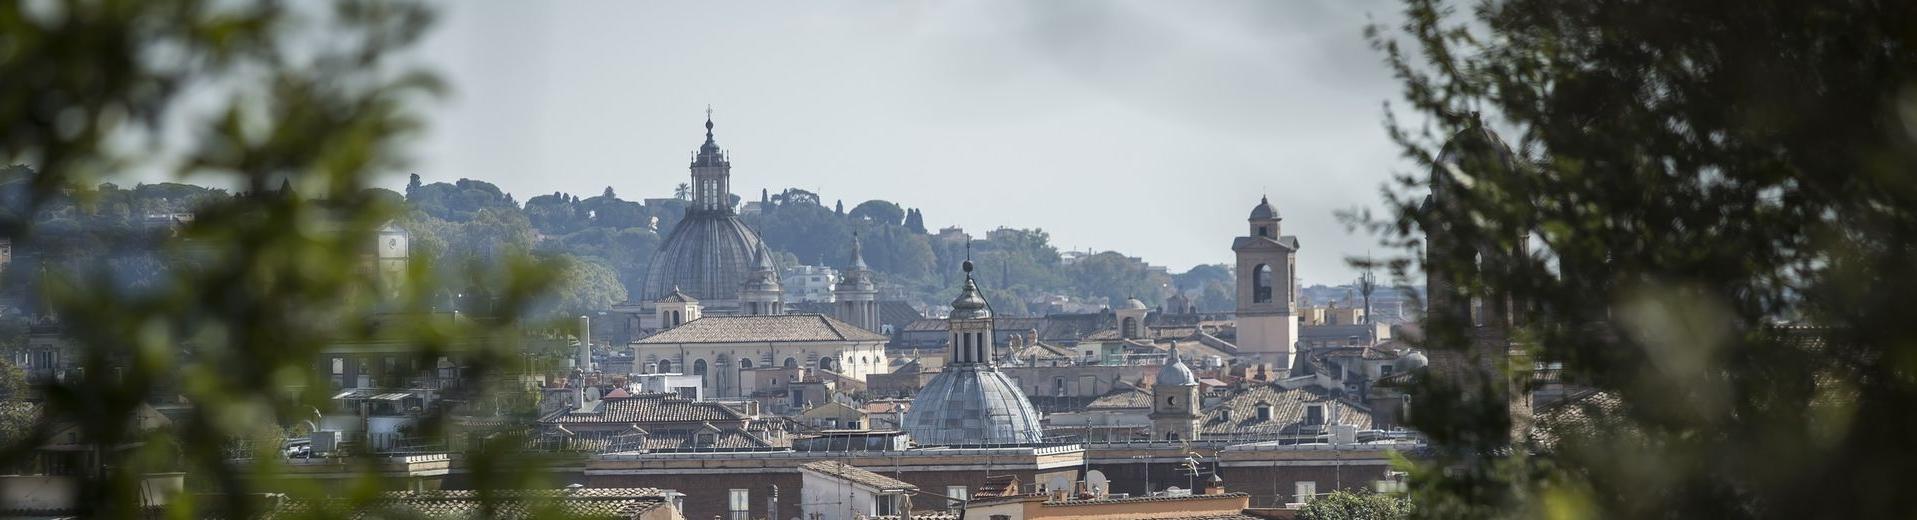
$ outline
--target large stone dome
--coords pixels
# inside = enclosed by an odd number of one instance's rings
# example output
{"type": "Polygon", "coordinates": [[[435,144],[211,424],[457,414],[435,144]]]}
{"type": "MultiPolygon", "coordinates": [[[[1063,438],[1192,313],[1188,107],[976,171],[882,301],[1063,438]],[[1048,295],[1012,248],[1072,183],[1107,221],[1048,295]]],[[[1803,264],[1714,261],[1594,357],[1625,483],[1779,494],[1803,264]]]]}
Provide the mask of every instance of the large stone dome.
{"type": "Polygon", "coordinates": [[[961,265],[966,275],[959,296],[952,302],[953,310],[948,317],[949,337],[947,365],[916,394],[903,421],[903,429],[918,443],[928,445],[1025,444],[1043,442],[1039,413],[1013,381],[996,367],[992,359],[991,315],[988,304],[972,276],[973,264],[968,260],[961,265]]]}
{"type": "Polygon", "coordinates": [[[948,366],[916,394],[904,420],[903,429],[918,443],[926,445],[992,444],[1017,444],[1042,442],[1042,431],[1038,412],[1008,376],[987,364],[948,366]]]}
{"type": "Polygon", "coordinates": [[[732,214],[689,211],[685,219],[678,223],[657,250],[648,269],[640,301],[651,301],[672,292],[674,286],[710,306],[719,307],[735,305],[746,282],[750,280],[757,258],[772,258],[771,253],[758,235],[732,214]]]}

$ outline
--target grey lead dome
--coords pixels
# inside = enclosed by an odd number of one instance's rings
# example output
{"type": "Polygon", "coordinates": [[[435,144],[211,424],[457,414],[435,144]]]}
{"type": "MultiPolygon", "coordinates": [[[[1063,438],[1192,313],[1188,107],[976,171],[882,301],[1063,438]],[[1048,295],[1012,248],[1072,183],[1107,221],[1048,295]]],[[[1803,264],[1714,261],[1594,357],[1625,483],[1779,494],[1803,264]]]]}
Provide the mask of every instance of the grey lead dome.
{"type": "Polygon", "coordinates": [[[1169,352],[1167,360],[1158,372],[1154,385],[1179,386],[1194,386],[1198,384],[1195,375],[1179,356],[1175,344],[1169,352]]]}
{"type": "Polygon", "coordinates": [[[904,420],[903,428],[915,441],[925,445],[987,444],[1017,444],[1042,442],[1042,432],[1038,413],[1025,396],[1005,374],[987,365],[947,366],[918,393],[904,420]]]}
{"type": "Polygon", "coordinates": [[[1258,205],[1254,207],[1250,214],[1249,219],[1254,220],[1267,220],[1279,218],[1277,210],[1269,203],[1268,198],[1261,196],[1261,201],[1258,205]]]}

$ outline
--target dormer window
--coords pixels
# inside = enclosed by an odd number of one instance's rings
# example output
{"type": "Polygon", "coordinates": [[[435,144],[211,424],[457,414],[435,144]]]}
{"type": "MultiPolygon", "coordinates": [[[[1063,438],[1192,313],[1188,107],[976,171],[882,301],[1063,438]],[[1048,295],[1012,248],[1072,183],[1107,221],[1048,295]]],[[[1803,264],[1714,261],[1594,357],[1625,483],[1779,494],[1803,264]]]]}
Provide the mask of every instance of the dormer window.
{"type": "Polygon", "coordinates": [[[1325,424],[1325,413],[1323,404],[1313,404],[1307,406],[1305,420],[1304,424],[1308,426],[1316,426],[1325,424]]]}
{"type": "Polygon", "coordinates": [[[712,433],[699,433],[696,437],[696,444],[701,447],[710,447],[716,443],[716,435],[712,433]]]}
{"type": "Polygon", "coordinates": [[[1271,420],[1272,414],[1272,409],[1271,405],[1264,403],[1259,403],[1256,408],[1257,420],[1260,421],[1267,421],[1271,420]]]}

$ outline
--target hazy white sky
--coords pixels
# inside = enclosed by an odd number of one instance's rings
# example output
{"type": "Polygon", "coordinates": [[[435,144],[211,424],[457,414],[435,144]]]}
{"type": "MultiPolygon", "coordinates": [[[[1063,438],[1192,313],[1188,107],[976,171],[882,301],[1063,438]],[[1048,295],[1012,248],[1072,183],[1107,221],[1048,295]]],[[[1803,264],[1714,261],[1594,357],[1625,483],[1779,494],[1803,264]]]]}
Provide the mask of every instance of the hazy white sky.
{"type": "Polygon", "coordinates": [[[430,182],[470,177],[495,182],[522,200],[555,190],[590,196],[610,186],[626,199],[666,196],[686,178],[688,154],[700,143],[705,106],[716,110],[717,138],[734,157],[733,188],[749,201],[763,188],[802,187],[848,205],[879,197],[924,210],[928,227],[960,225],[977,235],[1000,225],[1045,228],[1062,249],[1118,250],[1179,271],[1200,263],[1230,262],[1232,237],[1246,233],[1245,217],[1262,192],[1281,210],[1285,232],[1301,240],[1300,274],[1307,283],[1342,283],[1354,276],[1342,259],[1371,249],[1373,240],[1348,233],[1332,212],[1378,202],[1378,188],[1402,162],[1382,130],[1383,101],[1398,98],[1398,87],[1360,33],[1370,18],[1396,19],[1395,6],[1381,2],[1271,0],[1182,2],[971,1],[963,2],[541,2],[477,1],[449,3],[422,56],[451,82],[455,92],[432,110],[431,128],[418,150],[417,172],[430,182]]]}

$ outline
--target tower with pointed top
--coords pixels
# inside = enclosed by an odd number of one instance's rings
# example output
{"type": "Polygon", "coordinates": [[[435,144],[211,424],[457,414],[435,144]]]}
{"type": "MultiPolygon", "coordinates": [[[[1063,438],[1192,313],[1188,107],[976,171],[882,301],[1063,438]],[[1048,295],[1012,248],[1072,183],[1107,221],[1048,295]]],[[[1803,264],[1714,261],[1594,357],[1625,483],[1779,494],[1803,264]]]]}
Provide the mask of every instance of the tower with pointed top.
{"type": "Polygon", "coordinates": [[[1236,259],[1237,288],[1236,327],[1236,343],[1240,350],[1282,367],[1290,366],[1299,335],[1299,327],[1296,315],[1297,295],[1295,262],[1299,244],[1296,237],[1282,235],[1280,225],[1282,218],[1266,197],[1260,200],[1248,217],[1249,235],[1235,238],[1232,246],[1236,259]]]}
{"type": "Polygon", "coordinates": [[[1183,361],[1174,343],[1157,375],[1152,390],[1154,404],[1148,418],[1153,422],[1153,439],[1176,441],[1194,441],[1199,439],[1201,389],[1195,375],[1183,361]]]}
{"type": "Polygon", "coordinates": [[[768,254],[762,252],[755,255],[755,267],[741,291],[742,313],[748,315],[775,315],[784,314],[783,296],[784,292],[776,269],[768,254]]]}
{"type": "Polygon", "coordinates": [[[842,320],[869,331],[882,332],[878,314],[877,291],[872,272],[867,266],[862,256],[862,247],[859,237],[855,234],[853,238],[852,249],[849,262],[842,271],[840,280],[833,290],[835,302],[834,307],[836,316],[842,320]]]}

